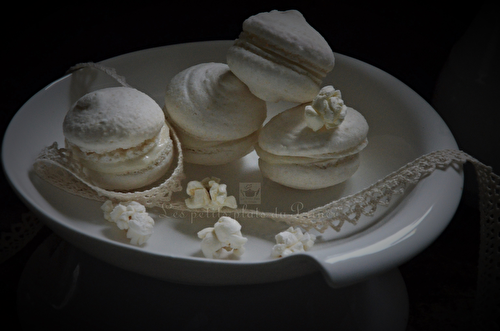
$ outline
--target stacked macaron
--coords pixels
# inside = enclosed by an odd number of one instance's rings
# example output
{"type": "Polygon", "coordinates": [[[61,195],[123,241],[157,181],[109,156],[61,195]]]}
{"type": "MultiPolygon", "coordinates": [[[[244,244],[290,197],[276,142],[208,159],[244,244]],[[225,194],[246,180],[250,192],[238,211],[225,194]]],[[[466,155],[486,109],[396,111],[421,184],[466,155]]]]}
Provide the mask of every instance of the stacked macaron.
{"type": "Polygon", "coordinates": [[[332,186],[342,182],[351,177],[359,167],[360,161],[359,152],[367,146],[368,125],[364,117],[358,112],[352,108],[345,106],[339,91],[330,86],[325,86],[311,103],[307,103],[288,109],[272,118],[261,131],[256,149],[259,156],[259,166],[263,175],[271,180],[286,186],[299,189],[317,189],[332,186]]]}
{"type": "Polygon", "coordinates": [[[359,153],[367,144],[368,125],[364,117],[357,111],[344,105],[340,92],[331,86],[321,88],[324,78],[334,67],[334,55],[326,40],[312,27],[306,21],[301,13],[295,10],[273,11],[254,15],[243,22],[243,32],[227,52],[227,62],[232,72],[246,84],[255,95],[264,100],[274,102],[283,100],[302,104],[285,111],[272,118],[260,131],[258,143],[255,148],[259,157],[259,166],[264,176],[283,185],[299,189],[317,189],[335,185],[351,177],[359,167],[360,161],[359,153]]]}
{"type": "Polygon", "coordinates": [[[231,72],[226,64],[220,63],[203,63],[185,69],[172,78],[167,88],[165,98],[165,115],[176,131],[183,147],[184,160],[189,163],[208,165],[218,165],[227,163],[240,158],[252,151],[257,139],[258,133],[267,115],[266,103],[251,93],[247,86],[243,83],[231,72]]]}
{"type": "Polygon", "coordinates": [[[259,156],[259,166],[264,176],[284,185],[302,189],[315,189],[335,185],[351,177],[360,164],[359,152],[366,146],[368,126],[363,116],[355,110],[345,106],[339,92],[329,85],[321,89],[324,79],[334,66],[334,55],[326,40],[306,21],[301,13],[295,10],[283,11],[274,10],[249,17],[243,23],[243,30],[227,52],[227,64],[217,63],[204,63],[187,68],[172,79],[166,91],[164,111],[168,121],[173,125],[181,141],[186,162],[208,165],[216,165],[230,162],[245,155],[255,148],[259,156]],[[302,104],[276,115],[262,128],[266,115],[266,102],[294,101],[302,104]]]}
{"type": "Polygon", "coordinates": [[[170,82],[166,90],[164,111],[167,119],[175,128],[183,147],[184,158],[185,162],[206,165],[220,165],[238,159],[252,151],[257,140],[258,133],[267,115],[266,101],[276,102],[282,100],[296,102],[308,102],[319,92],[323,77],[334,67],[334,57],[332,51],[322,36],[306,22],[302,14],[294,10],[284,12],[273,11],[252,16],[243,22],[243,31],[227,53],[227,64],[219,63],[204,63],[187,68],[175,76],[170,82]]]}
{"type": "Polygon", "coordinates": [[[334,55],[326,40],[305,19],[301,13],[295,10],[281,11],[275,11],[260,13],[250,17],[243,22],[243,30],[237,39],[227,52],[227,62],[232,72],[246,84],[255,95],[266,101],[274,102],[282,100],[301,103],[311,101],[319,91],[324,77],[334,68],[334,55]]]}
{"type": "Polygon", "coordinates": [[[155,101],[146,94],[135,89],[127,87],[112,87],[90,92],[79,99],[66,114],[63,124],[63,130],[66,146],[72,153],[74,160],[81,165],[92,183],[101,188],[113,190],[131,190],[143,187],[153,183],[162,177],[168,170],[173,158],[173,143],[170,137],[170,130],[166,123],[162,109],[155,101]]]}

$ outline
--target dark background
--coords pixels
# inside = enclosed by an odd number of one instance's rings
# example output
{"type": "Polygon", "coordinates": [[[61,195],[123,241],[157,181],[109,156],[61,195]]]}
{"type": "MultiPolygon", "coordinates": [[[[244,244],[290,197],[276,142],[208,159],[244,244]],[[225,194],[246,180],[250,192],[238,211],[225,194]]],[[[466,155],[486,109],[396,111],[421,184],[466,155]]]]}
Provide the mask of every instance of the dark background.
{"type": "MultiPolygon", "coordinates": [[[[456,83],[454,101],[469,105],[466,113],[458,113],[456,107],[449,106],[449,94],[441,93],[442,107],[438,109],[435,91],[439,76],[446,64],[454,46],[461,40],[485,1],[475,1],[464,5],[442,6],[435,2],[364,3],[355,1],[335,2],[322,2],[306,1],[307,5],[280,5],[269,1],[247,4],[176,4],[139,2],[127,5],[123,2],[101,4],[60,2],[56,5],[40,2],[27,5],[15,4],[12,9],[3,11],[1,35],[3,47],[0,125],[2,135],[15,112],[33,95],[48,84],[64,75],[69,66],[82,62],[96,62],[125,53],[160,46],[188,42],[237,38],[244,19],[261,11],[299,9],[311,25],[323,35],[334,51],[369,63],[391,74],[409,86],[435,107],[449,125],[462,149],[498,170],[498,158],[495,154],[498,134],[490,123],[499,123],[498,113],[488,113],[489,102],[477,108],[479,97],[469,85],[485,84],[489,87],[499,87],[500,76],[493,77],[490,72],[498,73],[498,64],[486,56],[498,58],[498,44],[475,37],[465,40],[475,45],[460,48],[457,52],[466,49],[469,53],[454,55],[459,59],[457,75],[464,80],[454,79],[448,80],[456,83]],[[472,130],[470,122],[476,119],[480,120],[472,130]],[[491,48],[482,48],[486,42],[491,48]]],[[[469,329],[474,302],[479,234],[479,217],[472,170],[466,165],[466,182],[464,198],[451,224],[434,244],[418,256],[401,267],[410,298],[410,317],[408,330],[469,329]]],[[[30,254],[52,231],[44,227],[28,246],[0,266],[1,297],[11,308],[5,311],[15,321],[15,302],[17,281],[30,254]]],[[[0,231],[7,232],[26,209],[8,186],[3,174],[0,178],[3,216],[0,220],[0,231]]],[[[492,20],[487,14],[498,13],[489,8],[480,21],[492,20]]],[[[480,30],[480,36],[489,35],[480,30]]]]}

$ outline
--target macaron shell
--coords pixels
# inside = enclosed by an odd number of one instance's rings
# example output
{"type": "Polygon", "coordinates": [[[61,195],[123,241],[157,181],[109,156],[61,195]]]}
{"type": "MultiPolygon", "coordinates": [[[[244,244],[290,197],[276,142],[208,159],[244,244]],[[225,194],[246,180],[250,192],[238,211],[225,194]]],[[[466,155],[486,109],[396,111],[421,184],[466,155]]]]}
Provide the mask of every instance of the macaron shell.
{"type": "Polygon", "coordinates": [[[301,103],[311,101],[319,91],[324,77],[333,69],[335,61],[333,52],[325,39],[305,19],[301,13],[295,10],[283,11],[273,11],[260,13],[246,19],[242,26],[243,31],[228,50],[226,57],[227,63],[236,76],[246,84],[255,95],[268,102],[288,101],[301,103]]]}
{"type": "Polygon", "coordinates": [[[83,149],[98,153],[111,151],[119,148],[128,149],[156,136],[163,126],[165,121],[163,112],[157,103],[146,94],[135,89],[127,87],[112,87],[90,92],[79,99],[66,114],[63,124],[63,132],[67,140],[83,149]]]}
{"type": "Polygon", "coordinates": [[[263,176],[279,184],[296,189],[311,190],[324,188],[336,185],[349,179],[358,169],[360,162],[360,155],[356,154],[337,161],[319,163],[315,163],[306,165],[290,164],[277,164],[269,163],[259,158],[259,166],[263,176]]]}
{"type": "Polygon", "coordinates": [[[232,71],[240,80],[244,81],[252,93],[261,99],[270,102],[277,102],[282,100],[300,103],[307,102],[313,99],[318,93],[320,89],[320,83],[313,79],[299,67],[292,69],[293,63],[288,63],[283,59],[273,59],[269,58],[269,54],[262,56],[257,52],[253,52],[245,48],[233,46],[228,49],[227,56],[227,61],[232,71]]]}
{"type": "Polygon", "coordinates": [[[357,111],[352,108],[348,107],[346,115],[343,122],[339,127],[327,130],[323,128],[315,132],[307,126],[304,117],[304,109],[307,104],[304,104],[291,108],[273,117],[263,128],[259,136],[259,147],[269,153],[284,156],[298,156],[313,157],[328,154],[339,153],[346,150],[354,148],[359,145],[364,143],[367,136],[369,127],[364,117],[357,111]]]}
{"type": "Polygon", "coordinates": [[[267,115],[267,107],[265,102],[251,93],[247,86],[234,75],[226,64],[220,63],[204,63],[185,69],[174,77],[167,88],[165,99],[165,108],[166,116],[177,126],[186,132],[203,140],[227,141],[242,138],[260,129],[267,115]]]}
{"type": "Polygon", "coordinates": [[[327,72],[332,70],[334,65],[334,55],[329,45],[322,35],[310,25],[299,11],[295,10],[280,11],[274,10],[273,11],[260,13],[250,17],[243,22],[243,31],[248,32],[255,35],[287,53],[292,55],[295,58],[299,57],[322,68],[327,72]]]}

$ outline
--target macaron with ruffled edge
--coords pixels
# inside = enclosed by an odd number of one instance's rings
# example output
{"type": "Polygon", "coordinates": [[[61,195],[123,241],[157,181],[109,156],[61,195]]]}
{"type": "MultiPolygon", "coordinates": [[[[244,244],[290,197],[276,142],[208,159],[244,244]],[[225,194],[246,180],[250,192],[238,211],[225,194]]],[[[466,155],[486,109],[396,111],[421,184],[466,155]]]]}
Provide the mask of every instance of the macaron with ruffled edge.
{"type": "Polygon", "coordinates": [[[258,133],[267,115],[267,107],[265,102],[251,93],[247,86],[234,75],[226,64],[220,63],[202,63],[185,69],[172,78],[166,90],[164,111],[167,119],[172,125],[178,135],[181,142],[185,162],[204,165],[219,165],[228,163],[244,156],[252,151],[257,140],[258,133]]]}
{"type": "Polygon", "coordinates": [[[311,101],[319,91],[324,77],[334,68],[334,54],[327,42],[320,33],[311,26],[300,12],[296,10],[280,11],[275,10],[268,12],[264,12],[250,17],[243,22],[242,31],[228,51],[226,56],[228,65],[233,73],[248,86],[253,93],[260,98],[268,102],[287,101],[301,103],[311,101]]]}
{"type": "Polygon", "coordinates": [[[161,108],[153,99],[146,94],[133,88],[127,87],[113,87],[93,91],[81,97],[71,108],[66,115],[63,122],[63,133],[65,137],[66,148],[72,151],[73,159],[82,167],[92,183],[100,188],[112,190],[134,190],[151,184],[158,180],[168,171],[173,159],[173,142],[170,136],[170,131],[161,108]]]}
{"type": "Polygon", "coordinates": [[[350,178],[358,169],[360,162],[360,153],[368,144],[367,136],[369,127],[363,115],[354,109],[343,105],[341,97],[332,97],[335,91],[330,90],[327,98],[323,95],[319,102],[305,103],[284,111],[275,116],[264,126],[259,135],[258,143],[255,148],[259,158],[259,166],[263,176],[282,185],[294,188],[307,190],[324,188],[338,184],[350,178]],[[325,125],[321,127],[314,125],[315,121],[310,120],[311,105],[322,104],[326,107],[334,103],[332,107],[339,111],[329,113],[322,111],[317,112],[324,115],[325,125]],[[334,113],[342,115],[340,120],[337,116],[328,116],[334,113]]]}

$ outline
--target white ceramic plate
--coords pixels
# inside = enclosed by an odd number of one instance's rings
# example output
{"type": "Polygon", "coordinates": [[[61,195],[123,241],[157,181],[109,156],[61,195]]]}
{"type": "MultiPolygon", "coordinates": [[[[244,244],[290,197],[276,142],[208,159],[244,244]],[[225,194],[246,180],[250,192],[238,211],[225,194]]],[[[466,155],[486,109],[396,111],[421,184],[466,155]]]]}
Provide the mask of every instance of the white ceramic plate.
{"type": "MultiPolygon", "coordinates": [[[[71,104],[86,92],[117,84],[114,80],[101,73],[87,71],[62,77],[32,97],[17,113],[10,124],[4,138],[2,155],[5,171],[12,185],[27,205],[39,215],[51,229],[71,243],[94,256],[119,267],[161,279],[194,284],[242,284],[266,282],[294,277],[322,269],[331,286],[345,286],[400,265],[429,245],[440,233],[452,218],[460,199],[463,180],[461,172],[451,168],[434,172],[403,197],[394,200],[390,207],[380,207],[374,217],[363,217],[357,226],[346,224],[339,233],[331,229],[322,234],[315,233],[319,239],[311,251],[275,260],[270,256],[275,234],[287,228],[286,224],[257,217],[241,221],[243,234],[249,239],[242,259],[209,260],[202,256],[196,232],[216,222],[218,214],[210,218],[196,213],[184,218],[179,215],[164,216],[162,210],[152,210],[156,221],[154,234],[145,246],[139,247],[129,244],[124,232],[103,219],[99,202],[91,201],[68,194],[39,179],[33,172],[32,165],[39,151],[56,141],[63,146],[62,121],[71,104]]],[[[207,176],[216,176],[228,185],[229,193],[238,199],[247,198],[242,190],[248,183],[259,189],[260,199],[247,207],[264,211],[290,213],[307,210],[361,190],[412,160],[431,151],[458,147],[446,125],[433,109],[417,94],[392,76],[372,66],[349,57],[336,54],[336,66],[324,82],[341,90],[346,104],[360,111],[370,124],[369,145],[362,153],[362,165],[356,174],[345,183],[332,188],[309,192],[286,188],[263,179],[260,174],[255,152],[227,166],[209,167],[186,165],[187,180],[200,180],[207,176]]],[[[115,68],[132,86],[147,93],[163,107],[163,93],[170,78],[183,69],[202,62],[225,62],[225,54],[232,41],[214,41],[175,45],[139,51],[103,61],[105,65],[115,68]]],[[[269,117],[291,105],[280,103],[269,105],[269,117]]],[[[183,199],[188,196],[180,191],[175,197],[183,199]]],[[[229,215],[237,218],[242,215],[229,215]]]]}

